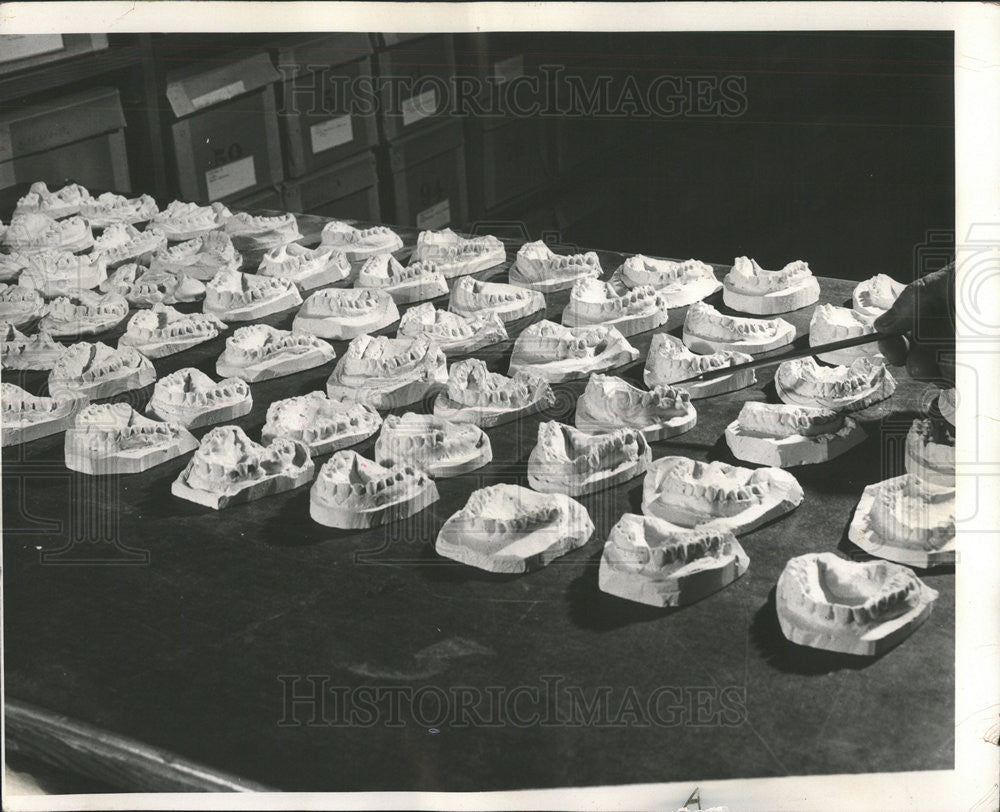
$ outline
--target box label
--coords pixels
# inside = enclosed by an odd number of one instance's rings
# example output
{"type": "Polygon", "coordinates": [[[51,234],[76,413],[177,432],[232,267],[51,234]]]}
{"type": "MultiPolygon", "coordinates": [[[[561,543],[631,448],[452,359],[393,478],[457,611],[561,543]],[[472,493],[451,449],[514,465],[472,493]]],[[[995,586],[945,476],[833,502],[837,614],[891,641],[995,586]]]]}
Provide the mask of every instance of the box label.
{"type": "Polygon", "coordinates": [[[215,200],[233,194],[256,184],[255,168],[253,155],[210,170],[206,172],[206,183],[209,200],[215,200]]]}
{"type": "Polygon", "coordinates": [[[494,78],[500,83],[506,82],[524,75],[524,59],[523,55],[517,55],[503,60],[499,60],[493,64],[493,70],[494,78]]]}
{"type": "Polygon", "coordinates": [[[451,220],[450,206],[450,202],[447,198],[416,214],[416,226],[421,229],[434,229],[442,227],[449,224],[451,220]]]}
{"type": "Polygon", "coordinates": [[[0,36],[0,63],[11,62],[37,55],[63,50],[64,45],[62,34],[39,34],[23,35],[9,34],[0,36]]]}
{"type": "Polygon", "coordinates": [[[431,89],[402,101],[401,107],[403,126],[408,126],[420,120],[434,115],[437,111],[438,102],[435,88],[431,89]]]}
{"type": "Polygon", "coordinates": [[[204,107],[220,103],[244,92],[246,87],[242,79],[191,99],[191,105],[196,109],[200,109],[204,107]]]}
{"type": "Polygon", "coordinates": [[[347,114],[310,126],[311,147],[314,154],[348,143],[353,140],[351,115],[347,114]]]}

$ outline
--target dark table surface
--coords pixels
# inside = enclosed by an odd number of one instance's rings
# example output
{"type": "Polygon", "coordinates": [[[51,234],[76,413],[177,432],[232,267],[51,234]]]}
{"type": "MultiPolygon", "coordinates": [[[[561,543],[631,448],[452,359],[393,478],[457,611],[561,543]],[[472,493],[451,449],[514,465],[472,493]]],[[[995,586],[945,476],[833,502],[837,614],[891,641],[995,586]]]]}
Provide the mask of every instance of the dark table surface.
{"type": "MultiPolygon", "coordinates": [[[[895,371],[899,385],[893,398],[860,414],[871,435],[865,443],[828,464],[793,469],[806,494],[799,509],[743,537],[750,572],[720,592],[681,610],[659,610],[607,596],[597,588],[598,562],[607,531],[625,511],[639,512],[642,478],[581,499],[597,526],[591,543],[533,574],[496,576],[440,558],[432,546],[441,524],[478,488],[494,482],[526,483],[525,466],[541,419],[569,422],[585,381],[557,385],[558,401],[547,413],[489,430],[495,461],[481,470],[439,483],[440,501],[408,520],[366,531],[333,531],[309,519],[309,487],[216,512],[171,496],[169,485],[186,464],[187,456],[134,476],[87,477],[64,468],[62,435],[3,449],[3,499],[6,689],[9,697],[163,748],[204,765],[283,790],[470,790],[953,768],[955,598],[953,568],[918,573],[941,594],[930,620],[897,648],[873,660],[800,648],[783,639],[774,610],[774,584],[790,556],[830,550],[860,560],[868,558],[845,539],[847,526],[864,485],[903,472],[902,442],[911,419],[931,403],[934,388],[895,371]],[[292,702],[312,692],[323,700],[292,702]]],[[[745,400],[776,400],[769,369],[752,388],[697,402],[698,425],[688,433],[653,445],[654,457],[675,454],[732,461],[722,434],[745,400]]],[[[253,386],[254,411],[235,422],[258,440],[269,402],[323,388],[334,363],[253,386]]],[[[154,363],[159,376],[188,365],[210,373],[231,329],[217,339],[154,363]]],[[[823,278],[821,301],[845,304],[855,283],[823,278]]],[[[630,339],[643,355],[618,375],[639,383],[651,332],[630,339]]],[[[4,373],[5,379],[43,393],[45,373],[4,373]]],[[[511,342],[476,353],[505,373],[511,342]]],[[[805,343],[812,307],[785,315],[805,343]]],[[[301,217],[306,244],[315,244],[324,219],[301,217]]],[[[569,292],[549,295],[547,317],[557,321],[569,292]]],[[[599,250],[608,276],[626,255],[599,250]]],[[[152,392],[149,388],[120,397],[141,409],[152,392]]],[[[685,310],[680,308],[662,329],[679,336],[685,310]]],[[[287,329],[292,311],[265,320],[287,329]]],[[[415,229],[399,228],[407,247],[415,242],[415,229]]],[[[537,316],[509,326],[512,337],[537,316]]],[[[121,329],[100,338],[113,345],[121,329]]],[[[504,278],[505,265],[484,275],[504,278]]],[[[357,449],[369,456],[374,437],[357,449]]]]}

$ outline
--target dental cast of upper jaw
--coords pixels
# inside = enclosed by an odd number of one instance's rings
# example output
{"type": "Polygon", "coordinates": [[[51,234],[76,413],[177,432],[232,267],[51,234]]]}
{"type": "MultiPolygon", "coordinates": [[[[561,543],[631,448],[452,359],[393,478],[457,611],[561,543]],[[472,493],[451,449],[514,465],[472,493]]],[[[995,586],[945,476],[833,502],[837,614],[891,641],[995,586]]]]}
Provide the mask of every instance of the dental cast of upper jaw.
{"type": "Polygon", "coordinates": [[[45,298],[70,295],[80,290],[88,290],[97,287],[107,279],[105,258],[97,254],[79,255],[63,251],[46,251],[30,255],[18,281],[19,286],[37,289],[45,298]]]}
{"type": "Polygon", "coordinates": [[[40,293],[33,288],[17,285],[9,285],[0,283],[0,322],[7,322],[20,329],[36,322],[41,316],[45,309],[45,303],[40,293]]]}
{"type": "Polygon", "coordinates": [[[162,231],[170,242],[179,242],[191,240],[223,227],[232,214],[223,204],[216,202],[206,206],[174,200],[167,208],[154,215],[150,221],[150,226],[162,231]]]}
{"type": "Polygon", "coordinates": [[[29,336],[18,331],[14,325],[8,322],[0,322],[0,340],[3,344],[0,348],[0,361],[3,369],[32,370],[47,370],[51,369],[59,355],[64,351],[64,346],[55,341],[47,331],[40,330],[29,336]]]}
{"type": "Polygon", "coordinates": [[[717,280],[711,265],[692,259],[680,262],[651,258],[640,254],[628,258],[612,276],[611,282],[617,290],[644,287],[652,287],[669,308],[686,306],[703,299],[722,288],[722,283],[717,280]]]}
{"type": "Polygon", "coordinates": [[[432,263],[445,278],[476,273],[497,266],[506,260],[506,252],[503,243],[491,234],[469,238],[461,237],[448,227],[441,231],[421,231],[410,261],[432,263]]]}
{"type": "Polygon", "coordinates": [[[853,309],[858,315],[871,322],[887,311],[894,303],[905,287],[905,285],[884,274],[877,274],[871,278],[858,284],[854,289],[852,295],[853,309]]]}
{"type": "Polygon", "coordinates": [[[491,572],[514,574],[540,569],[555,559],[586,544],[594,531],[594,524],[584,506],[565,494],[543,494],[513,484],[496,484],[474,491],[463,508],[452,515],[444,524],[437,537],[435,548],[438,554],[456,561],[491,572]]]}
{"type": "Polygon", "coordinates": [[[302,303],[302,299],[296,287],[290,280],[231,271],[220,271],[207,283],[203,308],[204,312],[214,314],[225,322],[253,320],[294,307],[302,303]]]}
{"type": "Polygon", "coordinates": [[[814,303],[818,300],[820,291],[818,281],[813,275],[807,263],[800,260],[791,262],[780,270],[772,271],[763,270],[754,260],[745,257],[737,257],[732,268],[723,280],[723,302],[734,310],[760,315],[767,315],[796,310],[814,303]]]}
{"type": "Polygon", "coordinates": [[[192,429],[227,421],[246,415],[252,409],[252,398],[249,385],[239,378],[227,378],[217,382],[200,370],[188,366],[159,379],[155,384],[152,396],[146,408],[146,414],[161,420],[174,422],[187,428],[192,429]]]}
{"type": "Polygon", "coordinates": [[[390,294],[396,303],[410,303],[448,295],[448,286],[445,278],[432,263],[416,262],[404,268],[390,253],[371,256],[361,268],[355,283],[355,288],[373,288],[380,289],[390,294]]]}
{"type": "MultiPolygon", "coordinates": [[[[681,340],[664,333],[657,333],[652,338],[645,363],[643,378],[646,386],[669,385],[683,381],[700,373],[729,366],[744,364],[753,360],[751,356],[742,352],[727,350],[704,355],[695,354],[685,346],[681,340]]],[[[692,399],[703,398],[744,388],[756,383],[756,374],[754,369],[745,369],[732,374],[703,381],[688,381],[682,385],[692,399]]]]}
{"type": "Polygon", "coordinates": [[[327,288],[310,294],[293,318],[293,329],[330,339],[349,339],[379,330],[390,325],[399,319],[398,309],[392,297],[384,290],[374,289],[327,288]]]}
{"type": "Polygon", "coordinates": [[[655,517],[627,513],[612,527],[604,548],[599,571],[599,586],[602,591],[628,600],[659,607],[687,605],[721,589],[744,574],[749,567],[749,558],[736,538],[731,532],[679,529],[655,517]]]}
{"type": "Polygon", "coordinates": [[[219,231],[213,231],[204,235],[162,249],[153,256],[150,265],[151,270],[185,274],[201,281],[208,281],[221,271],[239,271],[243,261],[242,255],[235,250],[229,235],[219,231]]]}
{"type": "Polygon", "coordinates": [[[118,267],[99,287],[104,292],[113,292],[123,296],[131,306],[139,308],[150,307],[155,304],[172,304],[198,301],[204,298],[206,289],[203,283],[183,273],[175,273],[159,270],[147,269],[132,263],[118,267]]]}
{"type": "Polygon", "coordinates": [[[639,353],[614,326],[598,325],[572,328],[545,320],[527,326],[514,341],[508,374],[525,371],[551,382],[557,382],[586,377],[591,373],[604,371],[630,363],[638,358],[639,353]]]}
{"type": "Polygon", "coordinates": [[[491,427],[552,406],[555,402],[555,396],[548,382],[537,376],[524,372],[517,372],[512,377],[490,372],[482,359],[468,358],[453,364],[448,372],[447,390],[438,395],[433,408],[434,414],[456,422],[470,422],[482,427],[491,427]]]}
{"type": "Polygon", "coordinates": [[[482,282],[465,275],[456,282],[452,289],[449,304],[449,311],[465,316],[487,313],[496,313],[505,324],[545,309],[545,300],[543,294],[538,291],[501,283],[482,282]]]}
{"type": "MultiPolygon", "coordinates": [[[[875,332],[871,322],[854,310],[827,304],[820,304],[815,309],[811,318],[809,329],[809,341],[811,347],[875,332]]],[[[819,359],[832,364],[848,365],[858,358],[869,357],[880,357],[877,341],[872,343],[818,354],[819,359]]]]}
{"type": "Polygon", "coordinates": [[[78,216],[73,216],[63,220],[55,220],[45,214],[37,213],[30,213],[15,216],[3,236],[3,245],[8,252],[33,253],[44,251],[64,251],[75,253],[89,249],[95,244],[91,228],[86,220],[78,216]]]}
{"type": "Polygon", "coordinates": [[[28,442],[63,431],[71,425],[77,411],[86,401],[70,393],[55,393],[50,397],[32,395],[14,384],[3,381],[0,385],[0,404],[3,418],[0,422],[1,445],[6,446],[28,442]]]}
{"type": "Polygon", "coordinates": [[[361,442],[376,433],[383,421],[376,411],[366,405],[330,398],[320,390],[303,395],[276,401],[269,405],[261,439],[266,445],[276,437],[283,437],[299,441],[308,447],[313,455],[326,454],[361,442]]]}
{"type": "Polygon", "coordinates": [[[157,303],[150,309],[140,310],[129,320],[125,333],[119,338],[119,345],[133,346],[149,358],[158,358],[171,355],[215,338],[226,327],[223,322],[211,314],[196,313],[184,314],[167,305],[157,303]]]}
{"type": "Polygon", "coordinates": [[[955,447],[953,434],[940,424],[927,419],[915,419],[911,425],[907,435],[905,452],[906,470],[924,480],[934,484],[953,488],[955,484],[955,447]]]}
{"type": "Polygon", "coordinates": [[[666,386],[656,386],[650,391],[642,390],[617,377],[594,374],[589,378],[585,391],[576,404],[575,423],[577,428],[588,433],[601,433],[624,427],[637,431],[650,443],[683,433],[694,427],[697,416],[687,391],[666,386]]]}
{"type": "Polygon", "coordinates": [[[327,392],[332,397],[366,404],[379,409],[388,409],[411,404],[421,399],[449,379],[445,355],[434,342],[422,339],[392,338],[361,335],[353,339],[328,379],[327,392]]]}
{"type": "Polygon", "coordinates": [[[321,237],[321,244],[342,250],[350,263],[360,263],[377,254],[394,252],[403,247],[402,239],[388,227],[380,226],[358,229],[342,221],[331,221],[324,227],[321,237]]]}
{"type": "Polygon", "coordinates": [[[524,244],[519,250],[515,260],[509,271],[510,284],[546,293],[562,290],[572,287],[576,281],[585,278],[595,278],[601,275],[602,271],[597,254],[593,252],[563,256],[554,254],[541,240],[524,244]]]}
{"type": "Polygon", "coordinates": [[[230,505],[297,488],[311,480],[316,469],[308,450],[302,443],[284,438],[276,438],[266,447],[250,440],[242,429],[236,426],[218,426],[204,436],[197,451],[171,486],[171,491],[174,495],[214,509],[221,509],[230,505]]]}
{"type": "Polygon", "coordinates": [[[697,302],[688,309],[683,328],[683,341],[694,353],[707,354],[729,350],[752,354],[766,352],[789,344],[795,339],[795,327],[781,318],[769,319],[752,319],[721,314],[717,309],[703,302],[697,302]]]}
{"type": "Polygon", "coordinates": [[[127,403],[88,405],[78,413],[73,426],[67,430],[65,441],[65,465],[71,470],[93,475],[139,473],[189,452],[198,447],[198,441],[184,428],[176,424],[153,420],[138,413],[127,403]]]}
{"type": "Polygon", "coordinates": [[[594,278],[583,278],[573,285],[569,302],[562,314],[562,323],[572,327],[601,324],[616,327],[625,337],[648,331],[667,322],[669,313],[666,303],[651,287],[644,286],[631,289],[619,295],[611,284],[594,278]]]}
{"type": "Polygon", "coordinates": [[[508,335],[503,322],[497,314],[490,312],[466,317],[458,314],[436,308],[432,303],[427,302],[412,307],[402,314],[397,330],[397,337],[424,338],[435,341],[445,354],[459,354],[472,352],[478,349],[507,340],[508,335]]]}
{"type": "Polygon", "coordinates": [[[938,593],[928,587],[908,568],[884,561],[855,562],[839,558],[833,553],[811,553],[788,560],[776,586],[776,607],[780,626],[786,638],[797,644],[844,653],[870,656],[879,654],[895,645],[907,636],[928,617],[938,593]]]}
{"type": "Polygon", "coordinates": [[[128,304],[123,297],[112,293],[102,295],[90,290],[80,290],[70,295],[56,298],[47,305],[46,310],[39,323],[39,327],[55,337],[70,338],[99,334],[111,329],[121,323],[128,315],[128,304]]]}
{"type": "Polygon", "coordinates": [[[529,483],[535,490],[578,496],[619,484],[645,472],[651,461],[651,449],[642,433],[631,429],[617,428],[602,434],[587,434],[573,427],[554,421],[545,421],[539,425],[537,442],[529,457],[527,469],[529,483]]]}
{"type": "Polygon", "coordinates": [[[216,363],[216,371],[221,376],[242,378],[250,383],[290,374],[319,366],[335,358],[334,349],[326,342],[312,335],[281,330],[264,324],[255,324],[238,328],[226,340],[226,347],[216,363]]]}
{"type": "Polygon", "coordinates": [[[847,366],[828,367],[819,365],[812,357],[782,362],[776,371],[774,381],[777,394],[783,402],[794,405],[817,406],[837,410],[856,411],[889,397],[895,389],[895,381],[881,358],[859,358],[847,366]]]}
{"type": "Polygon", "coordinates": [[[439,496],[436,485],[423,470],[406,464],[386,468],[349,450],[336,452],[321,469],[310,493],[310,515],[318,523],[335,528],[364,528],[378,525],[413,515],[438,500],[439,496]]]}
{"type": "Polygon", "coordinates": [[[242,253],[250,250],[261,251],[288,244],[302,237],[294,214],[288,213],[276,216],[254,216],[244,212],[240,212],[225,220],[224,229],[231,238],[236,249],[242,253]]]}
{"type": "Polygon", "coordinates": [[[89,198],[80,205],[80,214],[96,229],[105,229],[116,224],[124,224],[133,225],[148,221],[159,211],[155,200],[149,195],[145,194],[133,199],[111,193],[106,191],[96,198],[89,198]]]}
{"type": "Polygon", "coordinates": [[[142,388],[156,381],[156,373],[150,361],[135,349],[127,347],[114,349],[100,342],[92,343],[80,341],[70,346],[58,357],[48,378],[49,391],[53,393],[67,391],[86,396],[93,400],[110,397],[125,391],[142,388]]]}
{"type": "Polygon", "coordinates": [[[55,191],[50,190],[45,182],[36,182],[31,184],[29,192],[18,200],[14,213],[15,217],[21,215],[35,213],[40,213],[55,219],[59,219],[80,213],[82,205],[92,200],[90,193],[86,188],[78,184],[69,184],[55,191]]]}
{"type": "Polygon", "coordinates": [[[108,227],[95,241],[92,253],[104,260],[111,269],[125,263],[132,262],[148,265],[153,255],[167,246],[166,234],[154,227],[141,232],[131,225],[125,224],[115,224],[108,227]]]}
{"type": "Polygon", "coordinates": [[[335,284],[349,278],[351,267],[343,252],[331,246],[320,246],[315,249],[309,249],[295,242],[270,249],[262,258],[257,272],[261,275],[290,279],[303,293],[318,287],[335,284]]]}
{"type": "Polygon", "coordinates": [[[489,439],[482,429],[474,425],[453,422],[436,416],[406,412],[402,416],[390,415],[386,417],[374,449],[374,458],[381,465],[388,467],[401,464],[408,464],[424,471],[435,479],[457,476],[482,467],[492,461],[492,449],[489,439]]]}

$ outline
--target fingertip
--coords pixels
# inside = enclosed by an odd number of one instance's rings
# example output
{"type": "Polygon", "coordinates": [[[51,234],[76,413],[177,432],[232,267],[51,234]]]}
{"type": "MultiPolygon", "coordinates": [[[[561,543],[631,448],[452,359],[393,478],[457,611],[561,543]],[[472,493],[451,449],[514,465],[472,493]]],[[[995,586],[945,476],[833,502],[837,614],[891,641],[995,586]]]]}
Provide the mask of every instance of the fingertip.
{"type": "Polygon", "coordinates": [[[878,341],[879,350],[883,355],[888,363],[893,366],[901,366],[906,362],[909,346],[907,339],[904,336],[900,335],[878,341]]]}

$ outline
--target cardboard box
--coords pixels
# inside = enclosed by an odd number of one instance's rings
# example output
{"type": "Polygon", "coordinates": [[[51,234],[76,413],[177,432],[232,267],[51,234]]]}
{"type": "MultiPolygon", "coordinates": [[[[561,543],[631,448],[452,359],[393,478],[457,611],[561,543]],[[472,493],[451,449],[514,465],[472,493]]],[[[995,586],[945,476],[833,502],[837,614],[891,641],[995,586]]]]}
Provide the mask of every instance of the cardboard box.
{"type": "Polygon", "coordinates": [[[462,121],[450,121],[390,144],[387,149],[389,176],[385,185],[386,197],[390,204],[382,207],[391,211],[391,221],[403,225],[411,225],[423,229],[441,229],[447,226],[461,228],[468,219],[468,198],[462,121]]]}
{"type": "Polygon", "coordinates": [[[369,56],[372,51],[368,36],[361,33],[343,33],[319,36],[305,35],[281,45],[275,52],[276,64],[284,80],[279,86],[278,108],[282,131],[287,173],[289,177],[301,177],[323,166],[334,164],[377,143],[374,86],[369,56]]]}
{"type": "Polygon", "coordinates": [[[404,41],[378,52],[375,57],[378,91],[378,119],[380,136],[385,141],[391,141],[419,130],[425,129],[448,117],[452,100],[452,79],[454,72],[454,57],[451,37],[447,35],[432,35],[404,41]]]}
{"type": "Polygon", "coordinates": [[[214,68],[195,68],[168,74],[167,97],[176,120],[171,125],[179,195],[183,200],[203,203],[217,200],[228,201],[256,190],[279,183],[283,178],[279,131],[276,114],[274,84],[279,75],[267,55],[262,53],[239,61],[226,63],[214,68]]]}
{"type": "Polygon", "coordinates": [[[546,133],[548,121],[536,117],[514,120],[501,127],[491,128],[475,120],[470,120],[467,127],[469,190],[470,204],[473,212],[478,213],[493,209],[520,196],[544,187],[550,180],[550,161],[547,154],[546,133]]]}
{"type": "Polygon", "coordinates": [[[0,75],[7,75],[19,71],[33,68],[108,48],[108,34],[54,34],[8,34],[0,35],[0,75]]]}
{"type": "Polygon", "coordinates": [[[284,203],[281,188],[276,185],[254,193],[250,195],[229,201],[227,205],[232,211],[244,211],[252,213],[263,210],[274,211],[285,211],[284,203]]]}
{"type": "Polygon", "coordinates": [[[341,219],[353,219],[377,223],[381,221],[375,156],[370,152],[365,152],[334,166],[324,168],[304,178],[287,181],[282,185],[285,209],[295,213],[304,213],[341,219]]]}

